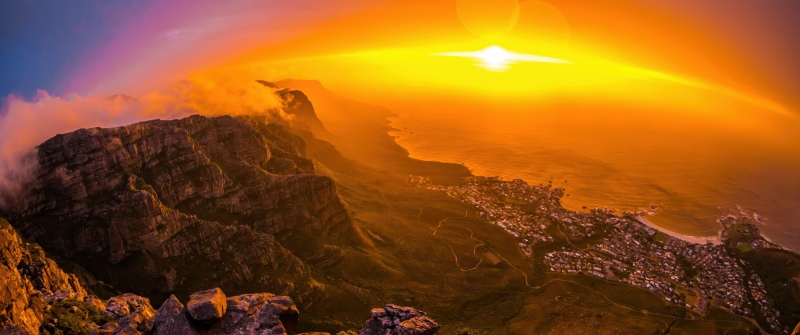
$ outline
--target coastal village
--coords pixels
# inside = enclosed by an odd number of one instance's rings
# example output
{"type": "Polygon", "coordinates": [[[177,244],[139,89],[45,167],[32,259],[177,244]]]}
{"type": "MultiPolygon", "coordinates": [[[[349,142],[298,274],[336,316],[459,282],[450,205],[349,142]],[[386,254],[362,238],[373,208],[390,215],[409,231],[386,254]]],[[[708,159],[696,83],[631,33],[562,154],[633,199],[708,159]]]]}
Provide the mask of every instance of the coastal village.
{"type": "MultiPolygon", "coordinates": [[[[409,175],[409,182],[419,187],[442,192],[455,199],[474,207],[478,215],[515,237],[522,252],[533,261],[542,264],[551,272],[576,275],[584,274],[615,282],[621,282],[652,291],[670,303],[682,306],[700,315],[704,315],[712,305],[749,318],[765,320],[769,332],[788,335],[789,331],[778,320],[780,313],[767,292],[764,283],[746,261],[730,256],[723,245],[710,242],[703,244],[693,243],[676,238],[642,223],[636,217],[644,213],[624,213],[620,216],[615,215],[613,210],[600,208],[584,212],[571,211],[562,207],[560,200],[564,195],[564,190],[547,185],[530,185],[522,180],[504,181],[497,177],[468,177],[462,185],[448,186],[434,184],[429,178],[409,175]]],[[[746,219],[734,214],[718,219],[723,231],[720,238],[725,239],[726,228],[746,219]]],[[[746,248],[776,247],[759,238],[746,248]]],[[[756,229],[754,225],[742,225],[756,229]]]]}

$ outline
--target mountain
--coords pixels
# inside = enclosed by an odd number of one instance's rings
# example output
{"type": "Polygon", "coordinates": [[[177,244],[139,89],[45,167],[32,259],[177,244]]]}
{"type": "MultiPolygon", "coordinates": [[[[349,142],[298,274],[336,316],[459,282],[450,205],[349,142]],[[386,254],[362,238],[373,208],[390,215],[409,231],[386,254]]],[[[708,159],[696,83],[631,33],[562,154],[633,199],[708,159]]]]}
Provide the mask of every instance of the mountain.
{"type": "Polygon", "coordinates": [[[328,136],[329,134],[320,120],[317,116],[314,107],[309,99],[303,91],[290,89],[286,88],[282,88],[270,82],[261,80],[256,81],[268,88],[273,89],[275,93],[280,99],[282,103],[283,110],[294,118],[292,121],[294,127],[309,131],[314,133],[318,136],[328,136]]]}
{"type": "Polygon", "coordinates": [[[326,89],[319,81],[287,79],[272,83],[274,86],[292,91],[302,91],[310,100],[317,115],[331,135],[317,133],[316,136],[333,144],[344,156],[379,170],[389,169],[399,172],[431,177],[439,181],[453,181],[472,175],[464,165],[421,160],[410,158],[408,152],[394,141],[387,133],[391,130],[386,119],[393,114],[386,108],[357,101],[340,96],[326,89]]]}
{"type": "Polygon", "coordinates": [[[38,147],[38,164],[23,193],[16,195],[2,212],[25,237],[41,244],[45,250],[78,264],[118,290],[145,294],[195,291],[208,286],[220,286],[226,289],[244,290],[249,287],[262,287],[292,295],[302,304],[310,304],[322,296],[324,288],[312,279],[309,265],[281,244],[280,238],[294,234],[318,236],[316,243],[306,244],[298,253],[336,256],[336,246],[324,245],[327,240],[354,233],[354,228],[330,178],[314,174],[314,163],[305,157],[305,142],[281,124],[268,121],[265,116],[207,118],[202,116],[193,116],[180,120],[150,121],[112,129],[84,129],[54,137],[38,147]]]}

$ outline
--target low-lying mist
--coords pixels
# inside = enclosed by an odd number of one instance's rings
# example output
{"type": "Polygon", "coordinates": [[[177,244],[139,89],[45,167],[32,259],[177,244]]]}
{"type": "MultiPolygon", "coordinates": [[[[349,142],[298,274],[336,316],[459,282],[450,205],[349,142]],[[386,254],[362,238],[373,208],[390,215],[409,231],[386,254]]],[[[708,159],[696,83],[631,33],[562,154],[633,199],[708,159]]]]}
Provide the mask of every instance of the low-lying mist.
{"type": "Polygon", "coordinates": [[[120,94],[83,96],[75,95],[64,97],[51,96],[45,91],[39,91],[36,97],[30,100],[14,95],[5,98],[0,116],[0,196],[16,193],[19,182],[24,179],[36,164],[35,147],[55,135],[91,127],[115,127],[153,119],[174,119],[196,114],[209,116],[255,114],[265,114],[272,118],[289,120],[290,116],[283,112],[281,100],[267,87],[251,80],[229,79],[212,79],[201,77],[194,77],[182,81],[165,90],[155,91],[135,97],[120,94]]]}

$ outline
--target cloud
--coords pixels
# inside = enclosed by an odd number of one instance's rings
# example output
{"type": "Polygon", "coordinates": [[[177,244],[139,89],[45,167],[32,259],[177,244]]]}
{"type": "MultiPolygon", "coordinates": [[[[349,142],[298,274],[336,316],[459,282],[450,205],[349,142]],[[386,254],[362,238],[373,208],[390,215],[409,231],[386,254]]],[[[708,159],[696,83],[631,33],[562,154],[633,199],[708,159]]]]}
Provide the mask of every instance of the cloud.
{"type": "Polygon", "coordinates": [[[227,78],[217,78],[193,77],[176,84],[167,90],[150,92],[137,97],[118,95],[109,96],[105,95],[89,96],[72,95],[65,97],[56,97],[40,90],[35,98],[30,101],[12,94],[5,99],[0,117],[0,199],[17,192],[19,183],[25,180],[36,163],[35,147],[55,135],[90,127],[115,127],[153,119],[174,119],[196,114],[209,116],[265,114],[276,120],[291,120],[290,116],[283,112],[281,101],[272,90],[253,81],[227,78]]]}

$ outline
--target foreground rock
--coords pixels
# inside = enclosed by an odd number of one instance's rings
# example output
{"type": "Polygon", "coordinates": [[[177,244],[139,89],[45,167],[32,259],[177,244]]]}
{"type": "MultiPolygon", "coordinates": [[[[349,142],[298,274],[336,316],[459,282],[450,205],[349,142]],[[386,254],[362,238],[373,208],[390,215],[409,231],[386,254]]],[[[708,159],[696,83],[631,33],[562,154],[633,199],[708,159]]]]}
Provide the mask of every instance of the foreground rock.
{"type": "Polygon", "coordinates": [[[248,294],[230,297],[223,301],[224,307],[217,306],[220,297],[225,297],[219,288],[200,292],[190,299],[188,311],[173,295],[160,307],[153,321],[153,334],[161,335],[168,334],[266,334],[274,335],[285,334],[296,326],[299,314],[294,302],[287,296],[277,296],[268,293],[248,294]],[[203,313],[191,313],[192,306],[200,308],[203,313]],[[204,313],[208,311],[221,311],[220,316],[210,313],[204,313]]]}
{"type": "Polygon", "coordinates": [[[224,315],[227,308],[227,303],[225,294],[218,288],[199,292],[197,292],[191,295],[187,306],[189,313],[194,320],[201,321],[208,321],[220,318],[224,315]]]}
{"type": "Polygon", "coordinates": [[[372,319],[368,320],[364,328],[360,331],[360,335],[432,335],[437,333],[440,327],[436,322],[426,316],[426,313],[410,307],[404,307],[390,304],[382,308],[376,308],[372,310],[372,319]]]}
{"type": "Polygon", "coordinates": [[[196,293],[190,301],[190,306],[194,306],[194,319],[182,304],[173,295],[156,312],[147,298],[132,294],[123,294],[104,301],[88,294],[74,275],[66,273],[36,245],[24,242],[7,221],[0,219],[0,307],[0,334],[37,334],[41,332],[70,334],[77,333],[101,335],[126,334],[136,335],[151,334],[285,334],[297,324],[298,310],[290,298],[266,293],[243,295],[227,298],[219,288],[196,293]]]}
{"type": "Polygon", "coordinates": [[[151,318],[155,315],[155,311],[151,305],[149,299],[131,294],[124,294],[120,296],[110,298],[105,313],[113,316],[116,320],[117,328],[113,330],[112,334],[148,334],[152,328],[152,322],[151,318]]]}
{"type": "Polygon", "coordinates": [[[49,304],[67,299],[82,300],[87,297],[86,291],[80,284],[75,276],[64,272],[51,259],[47,258],[42,250],[38,245],[25,243],[5,219],[0,218],[0,286],[0,334],[16,334],[25,333],[38,334],[38,330],[43,320],[43,313],[49,304]]]}
{"type": "Polygon", "coordinates": [[[182,304],[173,294],[168,300],[164,302],[157,312],[153,321],[153,329],[152,333],[156,335],[185,334],[189,335],[198,333],[191,327],[187,311],[182,304]]]}

